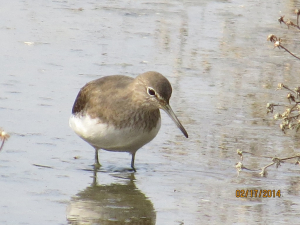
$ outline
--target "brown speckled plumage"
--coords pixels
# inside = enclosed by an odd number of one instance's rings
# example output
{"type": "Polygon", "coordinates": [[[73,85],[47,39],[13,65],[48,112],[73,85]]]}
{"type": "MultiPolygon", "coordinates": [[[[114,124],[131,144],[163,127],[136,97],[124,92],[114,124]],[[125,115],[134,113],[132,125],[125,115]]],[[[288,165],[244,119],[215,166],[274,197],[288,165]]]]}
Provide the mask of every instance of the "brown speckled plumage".
{"type": "Polygon", "coordinates": [[[78,94],[72,109],[72,115],[69,121],[71,127],[79,136],[92,145],[95,149],[95,165],[100,165],[98,159],[98,149],[104,149],[110,151],[126,151],[132,154],[131,166],[135,171],[134,164],[135,153],[138,149],[153,139],[158,133],[160,126],[160,109],[163,109],[172,119],[187,138],[188,134],[170,107],[169,102],[172,92],[172,87],[168,80],[162,75],[156,72],[150,71],[133,78],[121,75],[108,76],[89,82],[82,88],[78,94]]]}
{"type": "MultiPolygon", "coordinates": [[[[155,127],[160,117],[160,113],[159,108],[153,108],[153,106],[148,106],[146,101],[143,105],[144,98],[137,92],[133,91],[133,88],[128,88],[129,85],[133,86],[133,82],[145,83],[144,77],[152,73],[150,84],[156,88],[158,93],[161,93],[166,102],[169,103],[169,99],[171,95],[172,91],[171,85],[169,83],[161,74],[153,72],[148,72],[139,76],[137,80],[127,76],[119,75],[108,76],[89,82],[80,90],[73,106],[72,113],[84,115],[88,114],[92,118],[99,118],[101,122],[109,124],[119,128],[130,126],[134,129],[144,129],[148,131],[155,127]],[[163,79],[165,82],[161,85],[155,85],[163,79]]],[[[142,85],[137,88],[146,88],[142,85]]]]}

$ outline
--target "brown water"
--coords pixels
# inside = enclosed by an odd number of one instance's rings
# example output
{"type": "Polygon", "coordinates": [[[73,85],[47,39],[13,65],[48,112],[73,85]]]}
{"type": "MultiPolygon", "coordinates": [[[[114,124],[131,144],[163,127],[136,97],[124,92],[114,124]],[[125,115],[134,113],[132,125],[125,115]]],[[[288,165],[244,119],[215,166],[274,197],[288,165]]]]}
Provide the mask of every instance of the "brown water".
{"type": "Polygon", "coordinates": [[[282,82],[292,87],[300,83],[299,62],[281,50],[275,49],[266,39],[271,32],[286,39],[285,45],[296,53],[300,51],[298,43],[298,31],[287,28],[276,21],[281,14],[294,20],[293,10],[300,7],[295,1],[197,1],[92,1],[9,1],[0,8],[1,77],[0,82],[0,126],[10,133],[11,137],[0,154],[0,224],[44,224],[179,224],[300,224],[299,203],[299,166],[287,162],[277,169],[271,167],[267,178],[260,177],[258,172],[242,172],[238,178],[234,165],[241,159],[235,154],[238,148],[255,155],[245,154],[243,164],[249,168],[258,169],[268,164],[271,160],[261,156],[289,156],[299,151],[299,135],[290,132],[284,136],[277,125],[266,112],[266,102],[284,102],[284,91],[276,92],[277,83],[282,82]],[[74,134],[68,126],[68,118],[75,98],[81,86],[91,80],[105,75],[122,74],[134,77],[148,70],[155,70],[165,75],[173,86],[171,105],[188,132],[189,139],[185,138],[166,114],[162,113],[162,127],[157,137],[150,143],[139,150],[136,156],[137,173],[133,174],[127,170],[130,165],[130,155],[124,153],[100,152],[100,160],[103,167],[95,175],[92,168],[94,150],[74,134]],[[281,190],[282,198],[236,198],[236,189],[281,190]]]}

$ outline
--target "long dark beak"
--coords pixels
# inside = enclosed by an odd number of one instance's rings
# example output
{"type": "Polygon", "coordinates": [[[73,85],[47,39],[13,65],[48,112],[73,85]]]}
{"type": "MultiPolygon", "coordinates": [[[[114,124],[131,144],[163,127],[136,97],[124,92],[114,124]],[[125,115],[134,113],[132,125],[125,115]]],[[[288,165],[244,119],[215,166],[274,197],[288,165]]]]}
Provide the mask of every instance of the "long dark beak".
{"type": "Polygon", "coordinates": [[[173,111],[169,104],[165,103],[166,104],[161,105],[161,107],[171,118],[175,123],[177,126],[179,128],[186,138],[188,138],[188,134],[187,132],[173,111]]]}

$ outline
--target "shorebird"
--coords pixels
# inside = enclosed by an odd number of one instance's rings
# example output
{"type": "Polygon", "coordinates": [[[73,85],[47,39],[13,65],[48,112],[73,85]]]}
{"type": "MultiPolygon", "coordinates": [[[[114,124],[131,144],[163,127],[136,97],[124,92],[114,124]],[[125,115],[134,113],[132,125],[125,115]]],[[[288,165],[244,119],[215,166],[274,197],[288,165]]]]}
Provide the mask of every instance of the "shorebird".
{"type": "Polygon", "coordinates": [[[100,167],[98,156],[98,150],[101,149],[109,151],[124,152],[128,152],[132,155],[131,164],[132,169],[136,171],[134,165],[136,152],[144,145],[151,141],[157,134],[161,125],[160,109],[162,109],[169,115],[187,139],[188,134],[174,113],[169,104],[169,100],[172,93],[172,88],[170,83],[161,73],[151,71],[141,74],[135,78],[122,75],[117,75],[107,76],[91,81],[81,88],[74,103],[72,110],[72,114],[69,120],[69,124],[75,133],[95,148],[95,166],[100,167]]]}

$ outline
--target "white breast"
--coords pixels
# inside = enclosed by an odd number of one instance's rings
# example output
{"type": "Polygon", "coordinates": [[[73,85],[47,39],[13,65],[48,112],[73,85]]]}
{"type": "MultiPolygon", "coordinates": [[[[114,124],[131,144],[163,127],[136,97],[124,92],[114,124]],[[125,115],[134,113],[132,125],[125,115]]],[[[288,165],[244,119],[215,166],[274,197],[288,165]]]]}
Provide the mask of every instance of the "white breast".
{"type": "Polygon", "coordinates": [[[102,149],[110,151],[117,151],[134,152],[144,145],[152,140],[157,134],[160,128],[161,124],[161,120],[160,118],[155,128],[150,131],[137,130],[133,130],[129,128],[125,128],[119,129],[111,125],[106,124],[97,119],[93,119],[89,116],[76,116],[72,115],[69,120],[69,124],[71,128],[75,131],[75,133],[94,147],[98,149],[102,149]]]}

